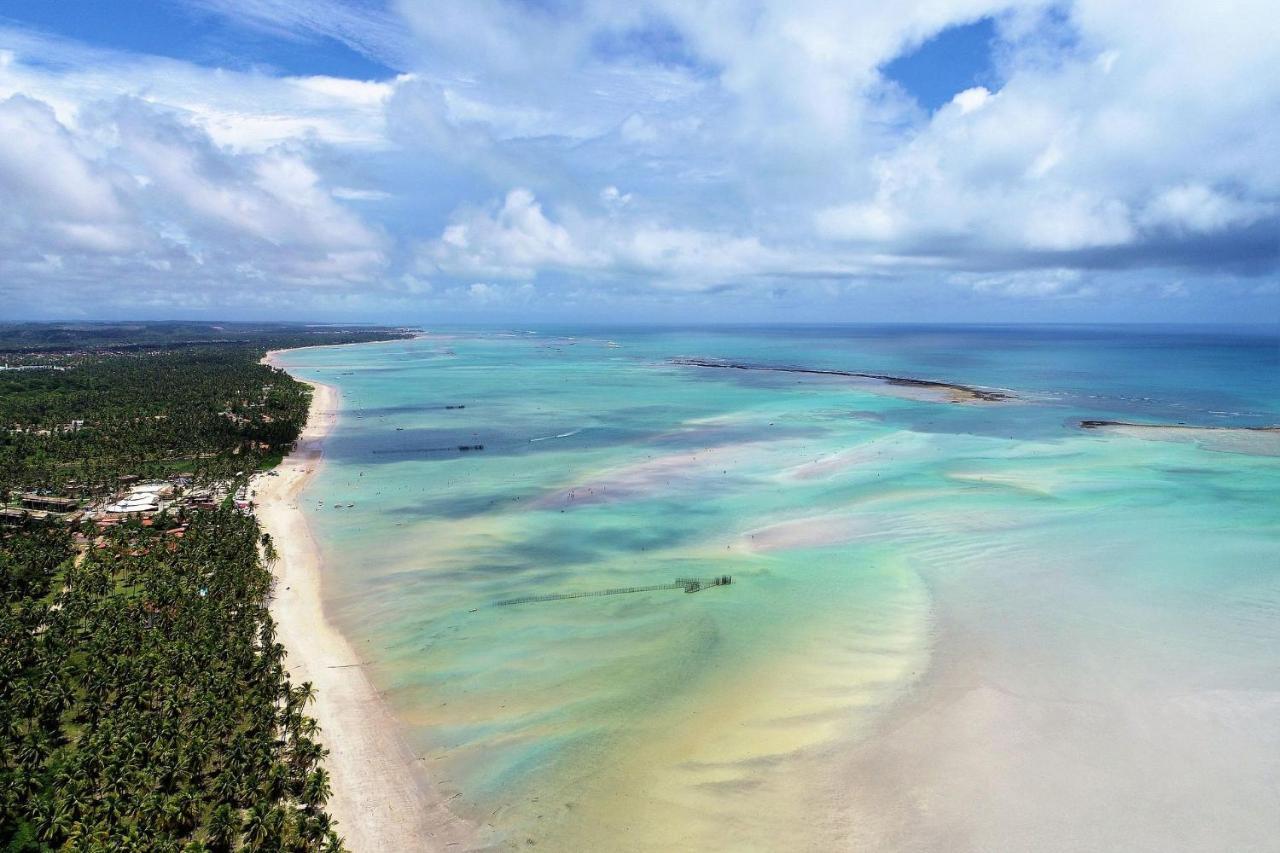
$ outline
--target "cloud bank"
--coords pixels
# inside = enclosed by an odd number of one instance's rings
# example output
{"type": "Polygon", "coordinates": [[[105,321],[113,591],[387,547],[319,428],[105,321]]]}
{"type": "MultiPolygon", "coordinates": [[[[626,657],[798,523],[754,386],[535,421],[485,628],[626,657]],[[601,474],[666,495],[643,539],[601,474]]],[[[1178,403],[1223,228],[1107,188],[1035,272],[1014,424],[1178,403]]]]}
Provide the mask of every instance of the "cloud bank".
{"type": "Polygon", "coordinates": [[[489,316],[566,312],[596,318],[676,315],[692,306],[720,306],[726,319],[891,317],[1004,315],[1078,319],[1248,318],[1280,307],[1280,169],[1273,151],[1280,127],[1280,19],[1264,0],[1233,0],[1213,6],[1176,0],[1137,5],[1106,2],[776,2],[527,4],[504,0],[363,2],[190,0],[193,7],[259,33],[343,45],[396,72],[376,81],[281,74],[266,66],[230,69],[79,44],[14,24],[0,32],[0,286],[25,315],[55,315],[51,291],[118,311],[272,312],[305,304],[318,314],[489,316]],[[952,100],[931,111],[885,69],[947,31],[981,22],[994,32],[981,79],[957,79],[952,100]]]}

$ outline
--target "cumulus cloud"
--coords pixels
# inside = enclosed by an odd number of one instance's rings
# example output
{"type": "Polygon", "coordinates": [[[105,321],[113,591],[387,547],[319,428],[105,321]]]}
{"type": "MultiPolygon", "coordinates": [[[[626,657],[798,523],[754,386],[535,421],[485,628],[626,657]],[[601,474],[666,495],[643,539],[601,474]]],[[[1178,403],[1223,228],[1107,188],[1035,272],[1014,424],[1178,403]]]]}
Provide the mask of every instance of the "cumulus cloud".
{"type": "Polygon", "coordinates": [[[1212,233],[1235,226],[1248,225],[1266,217],[1275,215],[1277,208],[1276,202],[1260,202],[1232,197],[1200,184],[1186,184],[1170,188],[1154,197],[1144,210],[1141,219],[1144,224],[1156,228],[1165,227],[1184,232],[1212,233]]]}
{"type": "Polygon", "coordinates": [[[300,153],[279,147],[256,155],[235,154],[218,148],[202,132],[169,119],[136,102],[118,103],[106,118],[120,143],[112,153],[138,170],[146,180],[143,192],[156,209],[163,207],[191,229],[212,235],[252,238],[278,248],[321,257],[342,267],[342,258],[367,257],[378,250],[379,237],[335,199],[300,153]]]}
{"type": "MultiPolygon", "coordinates": [[[[476,103],[508,97],[530,81],[544,87],[537,136],[510,135],[511,123],[471,110],[472,129],[490,127],[481,144],[460,145],[455,114],[449,148],[483,152],[479,171],[495,183],[527,184],[552,203],[586,208],[576,186],[590,181],[624,182],[658,212],[667,232],[748,234],[768,247],[769,272],[812,277],[815,255],[825,251],[834,270],[897,264],[907,271],[943,261],[957,268],[1174,265],[1275,270],[1278,251],[1267,248],[1266,231],[1276,229],[1280,182],[1267,141],[1280,136],[1280,119],[1273,108],[1280,86],[1264,69],[1279,59],[1276,26],[1259,0],[1236,0],[1215,14],[1184,0],[1128,10],[1095,0],[1064,3],[957,1],[937,4],[773,3],[704,7],[656,1],[637,7],[598,0],[555,12],[499,3],[405,3],[401,7],[424,44],[467,44],[468,57],[445,61],[470,68],[465,96],[476,103]],[[985,17],[995,20],[994,79],[963,89],[931,116],[883,76],[883,64],[943,30],[985,17]],[[610,44],[643,44],[658,36],[673,49],[658,59],[640,49],[600,55],[591,48],[607,35],[610,44]],[[652,98],[652,74],[658,65],[676,82],[652,98]],[[557,50],[525,49],[515,34],[538,32],[530,44],[557,45],[557,50]],[[1186,234],[1198,238],[1194,247],[1169,245],[1186,234]],[[459,40],[463,31],[480,33],[475,41],[459,40]]],[[[626,253],[608,249],[609,261],[548,253],[548,269],[613,267],[626,253]]],[[[649,221],[633,210],[629,225],[639,233],[649,221]]],[[[538,264],[516,263],[529,276],[538,264]]]]}
{"type": "Polygon", "coordinates": [[[647,287],[665,295],[751,288],[764,299],[779,293],[904,293],[931,281],[940,292],[1029,300],[1105,294],[1113,279],[1167,270],[1189,294],[1222,288],[1225,280],[1280,272],[1280,173],[1272,150],[1280,132],[1280,21],[1266,0],[1228,0],[1212,9],[1191,0],[1124,5],[1104,0],[937,0],[888,4],[866,0],[776,0],[699,4],[662,0],[533,4],[502,0],[398,0],[388,5],[315,0],[185,0],[266,35],[335,40],[399,72],[368,81],[226,69],[100,50],[10,28],[0,32],[0,244],[7,248],[0,266],[15,281],[86,281],[104,272],[200,281],[323,283],[356,295],[380,289],[408,299],[463,295],[467,304],[496,303],[537,282],[529,297],[647,287]],[[958,83],[950,99],[932,112],[886,75],[885,66],[949,28],[990,20],[995,36],[987,75],[958,83]]]}
{"type": "Polygon", "coordinates": [[[492,211],[478,210],[457,216],[430,248],[429,255],[443,271],[452,273],[487,275],[511,278],[531,278],[539,269],[596,269],[604,263],[604,256],[598,252],[590,252],[581,247],[565,227],[548,219],[532,193],[526,189],[512,189],[497,209],[492,211]]]}
{"type": "Polygon", "coordinates": [[[959,92],[952,98],[952,103],[960,110],[961,114],[966,114],[981,108],[991,98],[991,92],[983,86],[977,86],[959,92]]]}
{"type": "Polygon", "coordinates": [[[608,207],[612,208],[621,207],[630,204],[634,197],[629,193],[624,193],[613,185],[608,185],[600,191],[600,200],[608,207]]]}
{"type": "MultiPolygon", "coordinates": [[[[734,277],[766,276],[789,268],[792,262],[777,251],[766,248],[757,239],[658,224],[653,222],[585,217],[573,210],[566,210],[560,222],[549,218],[531,191],[519,187],[508,192],[501,204],[489,208],[459,211],[437,239],[423,247],[421,262],[434,269],[452,275],[478,275],[516,279],[533,278],[539,271],[648,276],[667,286],[705,287],[734,277]]],[[[604,192],[605,200],[616,203],[620,196],[612,186],[604,192]]]]}
{"type": "Polygon", "coordinates": [[[204,130],[140,101],[130,98],[86,106],[74,127],[60,121],[51,106],[20,94],[0,103],[0,239],[8,248],[0,266],[9,276],[109,274],[111,279],[134,278],[133,286],[168,279],[218,280],[220,289],[269,279],[328,283],[366,281],[385,266],[385,238],[337,201],[299,148],[275,147],[259,153],[236,152],[217,145],[204,130]]]}
{"type": "MultiPolygon", "coordinates": [[[[1081,0],[1068,8],[1077,43],[1045,66],[1039,43],[1028,49],[1011,42],[1005,60],[1006,80],[997,93],[980,88],[963,91],[903,141],[874,157],[871,186],[856,201],[819,208],[813,219],[817,233],[834,240],[891,242],[904,252],[936,251],[940,240],[964,263],[989,263],[1002,256],[1026,264],[1028,255],[1080,252],[1082,264],[1098,248],[1127,247],[1129,251],[1111,257],[1138,259],[1167,253],[1167,232],[1212,234],[1270,219],[1275,224],[1278,173],[1265,153],[1268,138],[1280,131],[1280,117],[1270,108],[1280,89],[1258,77],[1262,63],[1277,59],[1275,42],[1257,37],[1256,29],[1277,30],[1261,4],[1244,0],[1211,15],[1190,3],[1163,3],[1159,12],[1081,0]]],[[[1236,247],[1228,242],[1216,258],[1204,252],[1205,262],[1229,264],[1236,247]]]]}
{"type": "Polygon", "coordinates": [[[122,196],[121,187],[128,181],[125,174],[85,155],[74,136],[60,123],[50,105],[18,94],[0,103],[0,205],[6,226],[0,233],[0,240],[11,245],[43,246],[42,254],[55,251],[128,252],[141,241],[141,233],[122,196]]]}

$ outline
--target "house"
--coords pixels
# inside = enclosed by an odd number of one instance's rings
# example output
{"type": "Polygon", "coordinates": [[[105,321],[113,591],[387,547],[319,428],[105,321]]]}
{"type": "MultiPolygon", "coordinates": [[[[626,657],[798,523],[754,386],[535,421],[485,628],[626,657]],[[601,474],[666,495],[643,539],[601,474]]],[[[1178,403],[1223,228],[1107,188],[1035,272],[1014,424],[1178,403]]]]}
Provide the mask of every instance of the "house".
{"type": "Polygon", "coordinates": [[[78,508],[78,503],[74,498],[45,496],[32,492],[22,494],[21,503],[24,508],[57,513],[71,512],[78,508]]]}
{"type": "Polygon", "coordinates": [[[22,523],[28,517],[29,511],[18,508],[0,508],[0,524],[17,525],[22,523]]]}

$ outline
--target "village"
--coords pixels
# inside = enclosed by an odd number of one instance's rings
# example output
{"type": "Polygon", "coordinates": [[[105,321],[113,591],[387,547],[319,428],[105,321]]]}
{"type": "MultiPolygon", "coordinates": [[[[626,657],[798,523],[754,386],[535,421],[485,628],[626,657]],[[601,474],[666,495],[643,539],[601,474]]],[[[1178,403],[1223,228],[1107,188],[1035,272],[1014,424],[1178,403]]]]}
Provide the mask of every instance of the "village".
{"type": "MultiPolygon", "coordinates": [[[[29,522],[61,523],[80,527],[74,541],[82,547],[94,542],[100,546],[103,540],[89,536],[95,528],[99,537],[112,527],[135,520],[145,527],[155,526],[163,518],[165,532],[176,537],[182,537],[187,529],[185,521],[191,512],[212,509],[230,500],[236,509],[247,514],[252,511],[251,490],[242,480],[243,472],[237,472],[236,480],[201,484],[192,472],[182,472],[166,478],[143,481],[135,474],[118,477],[116,487],[103,495],[100,489],[93,488],[94,497],[76,497],[44,494],[34,491],[11,493],[0,510],[0,525],[19,525],[29,522]]],[[[80,491],[78,483],[70,482],[66,491],[73,493],[80,491]]]]}

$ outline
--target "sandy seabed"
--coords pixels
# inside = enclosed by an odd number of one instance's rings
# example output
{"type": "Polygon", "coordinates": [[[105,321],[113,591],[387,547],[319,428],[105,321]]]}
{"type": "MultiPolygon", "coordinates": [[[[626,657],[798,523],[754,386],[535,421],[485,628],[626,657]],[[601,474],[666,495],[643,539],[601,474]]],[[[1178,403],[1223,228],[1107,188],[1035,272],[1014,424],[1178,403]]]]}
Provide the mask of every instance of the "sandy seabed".
{"type": "MultiPolygon", "coordinates": [[[[274,564],[275,589],[270,609],[278,628],[277,637],[287,650],[286,667],[294,684],[311,681],[319,695],[310,711],[321,727],[321,740],[330,753],[323,764],[330,774],[333,792],[328,808],[349,848],[357,853],[377,851],[407,851],[464,850],[474,846],[472,827],[451,812],[425,776],[384,700],[367,677],[361,659],[345,637],[327,620],[322,603],[322,560],[299,504],[299,495],[323,462],[323,441],[335,424],[340,406],[338,390],[328,385],[309,383],[314,390],[308,421],[294,451],[269,475],[258,475],[255,485],[256,517],[271,537],[279,557],[274,564]]],[[[271,352],[264,361],[278,367],[271,352]]]]}
{"type": "MultiPolygon", "coordinates": [[[[584,767],[593,787],[562,824],[538,835],[545,850],[1082,851],[1275,850],[1280,744],[1280,697],[1259,646],[1275,636],[1276,588],[1269,575],[1244,570],[1264,550],[1235,534],[1211,583],[1180,552],[1214,558],[1198,544],[1249,521],[1246,487],[1234,506],[1210,480],[1200,516],[1167,496],[1187,494],[1189,480],[1153,499],[1113,498],[1131,471],[1228,470],[1228,460],[1188,456],[1175,448],[1140,457],[1124,449],[1078,460],[1078,448],[1024,444],[998,455],[985,443],[962,453],[939,481],[890,480],[869,500],[777,519],[733,541],[733,552],[765,556],[901,536],[902,565],[883,568],[903,589],[884,599],[874,584],[862,609],[836,599],[821,629],[741,677],[730,675],[663,717],[636,716],[646,737],[610,750],[608,761],[584,767]],[[1017,503],[996,502],[983,490],[967,503],[949,504],[950,484],[1023,496],[1017,503]],[[1089,527],[1065,526],[1054,500],[1086,516],[1089,527]],[[694,715],[719,721],[709,737],[694,715]],[[832,728],[856,716],[856,732],[832,728]],[[926,637],[927,657],[913,642],[926,637]]],[[[295,454],[260,483],[261,519],[280,551],[274,608],[292,679],[313,681],[335,794],[330,806],[352,850],[465,850],[484,845],[435,790],[347,640],[324,618],[322,564],[297,501],[322,459],[322,439],[336,420],[337,392],[318,385],[311,417],[295,454]]],[[[672,488],[701,495],[736,469],[760,471],[761,483],[821,484],[871,468],[902,474],[901,457],[933,457],[935,439],[897,434],[804,460],[770,457],[754,444],[667,454],[580,477],[543,499],[540,510],[635,499],[672,488]]],[[[535,798],[508,806],[496,823],[504,829],[533,827],[549,806],[535,798]]],[[[576,696],[563,688],[543,707],[536,691],[520,693],[522,715],[595,695],[601,681],[576,696]]],[[[498,715],[482,690],[443,717],[463,722],[498,715]]],[[[434,540],[442,556],[470,547],[457,531],[465,525],[500,524],[488,519],[448,522],[452,534],[434,540]]],[[[524,635],[506,622],[477,644],[539,636],[535,616],[524,635]]],[[[1239,438],[1232,431],[1168,433],[1181,444],[1239,438]]],[[[506,746],[477,738],[474,755],[506,746]]],[[[1249,447],[1275,434],[1249,431],[1249,447]]],[[[822,602],[808,598],[805,619],[822,602]]]]}

